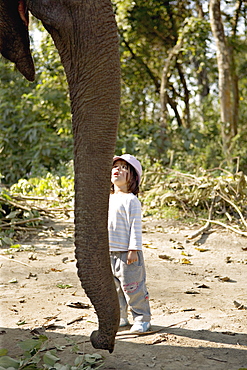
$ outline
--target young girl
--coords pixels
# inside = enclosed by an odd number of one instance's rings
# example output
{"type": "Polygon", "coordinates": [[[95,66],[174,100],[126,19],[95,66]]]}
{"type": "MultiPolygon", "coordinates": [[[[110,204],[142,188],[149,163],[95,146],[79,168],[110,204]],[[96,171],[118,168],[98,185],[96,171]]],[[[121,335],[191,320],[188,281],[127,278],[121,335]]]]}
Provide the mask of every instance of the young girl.
{"type": "Polygon", "coordinates": [[[128,318],[128,305],[132,314],[134,323],[130,330],[132,332],[146,332],[151,328],[150,321],[151,317],[148,292],[146,286],[146,275],[142,250],[141,204],[137,197],[142,173],[142,168],[140,163],[135,157],[125,153],[124,155],[113,158],[113,164],[111,176],[112,185],[109,206],[109,215],[108,226],[111,264],[120,304],[120,327],[129,325],[128,318]]]}

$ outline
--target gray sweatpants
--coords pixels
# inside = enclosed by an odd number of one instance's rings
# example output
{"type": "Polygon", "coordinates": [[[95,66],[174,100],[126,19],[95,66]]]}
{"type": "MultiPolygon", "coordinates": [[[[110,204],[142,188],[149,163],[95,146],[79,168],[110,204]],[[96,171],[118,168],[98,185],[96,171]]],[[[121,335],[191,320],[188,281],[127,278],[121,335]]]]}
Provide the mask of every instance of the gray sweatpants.
{"type": "Polygon", "coordinates": [[[134,320],[135,321],[150,322],[151,316],[148,292],[146,286],[146,275],[143,255],[142,251],[138,251],[138,261],[127,266],[127,252],[110,252],[111,265],[114,277],[116,288],[118,294],[120,307],[120,318],[127,318],[128,314],[128,305],[130,309],[134,320]]]}

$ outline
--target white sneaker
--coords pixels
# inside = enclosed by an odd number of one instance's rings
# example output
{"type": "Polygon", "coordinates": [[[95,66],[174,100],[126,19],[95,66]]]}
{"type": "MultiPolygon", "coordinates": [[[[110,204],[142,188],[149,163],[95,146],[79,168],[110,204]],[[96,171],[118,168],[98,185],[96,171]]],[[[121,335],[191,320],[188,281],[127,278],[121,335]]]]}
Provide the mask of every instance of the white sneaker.
{"type": "Polygon", "coordinates": [[[142,333],[146,332],[150,330],[151,326],[150,322],[135,322],[132,327],[131,326],[130,332],[135,333],[142,333]]]}
{"type": "Polygon", "coordinates": [[[129,325],[129,322],[127,318],[120,318],[119,327],[124,327],[129,325]]]}

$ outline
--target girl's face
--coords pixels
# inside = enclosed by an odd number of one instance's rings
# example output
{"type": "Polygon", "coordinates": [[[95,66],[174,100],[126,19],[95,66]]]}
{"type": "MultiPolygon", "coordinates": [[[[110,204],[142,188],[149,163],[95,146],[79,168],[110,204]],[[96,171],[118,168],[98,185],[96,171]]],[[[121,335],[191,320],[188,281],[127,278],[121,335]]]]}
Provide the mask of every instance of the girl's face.
{"type": "Polygon", "coordinates": [[[127,163],[123,160],[116,160],[113,165],[111,175],[111,181],[114,185],[115,186],[119,188],[123,191],[127,192],[127,184],[129,173],[129,167],[127,163]]]}

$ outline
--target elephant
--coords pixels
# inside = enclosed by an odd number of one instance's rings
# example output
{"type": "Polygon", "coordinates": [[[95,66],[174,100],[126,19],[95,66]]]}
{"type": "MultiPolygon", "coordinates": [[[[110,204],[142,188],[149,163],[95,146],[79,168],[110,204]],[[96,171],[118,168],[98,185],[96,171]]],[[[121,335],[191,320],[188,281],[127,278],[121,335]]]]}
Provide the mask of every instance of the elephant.
{"type": "Polygon", "coordinates": [[[42,21],[43,25],[50,34],[59,53],[68,83],[70,96],[74,145],[75,210],[75,252],[78,275],[82,286],[95,309],[98,319],[98,330],[93,331],[90,337],[91,342],[94,348],[109,350],[110,354],[114,350],[115,338],[119,323],[119,304],[110,264],[107,225],[111,167],[114,153],[119,117],[120,95],[120,66],[118,33],[111,0],[0,0],[0,52],[6,58],[15,63],[16,67],[28,80],[33,81],[35,77],[35,69],[30,50],[28,27],[28,12],[42,21]]]}

